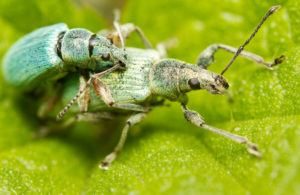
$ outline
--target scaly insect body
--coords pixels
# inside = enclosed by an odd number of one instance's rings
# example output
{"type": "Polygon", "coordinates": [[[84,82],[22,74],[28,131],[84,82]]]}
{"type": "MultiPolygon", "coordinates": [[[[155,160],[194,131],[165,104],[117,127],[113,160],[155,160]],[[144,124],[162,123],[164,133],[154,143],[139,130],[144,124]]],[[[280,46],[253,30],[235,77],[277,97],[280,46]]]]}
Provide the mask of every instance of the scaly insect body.
{"type": "MultiPolygon", "coordinates": [[[[126,48],[128,57],[127,66],[126,71],[117,71],[101,76],[93,77],[94,81],[101,83],[99,89],[97,84],[93,85],[94,89],[91,95],[89,104],[88,113],[81,114],[79,108],[73,108],[72,111],[76,115],[75,119],[80,121],[85,120],[90,121],[94,119],[98,120],[102,117],[107,117],[107,111],[113,116],[113,113],[125,114],[130,116],[126,123],[120,140],[114,151],[105,158],[100,167],[104,169],[108,168],[122,148],[126,138],[129,127],[141,121],[151,109],[158,105],[160,98],[178,102],[181,104],[185,118],[190,122],[195,125],[226,137],[238,143],[245,144],[250,154],[257,156],[261,155],[256,145],[245,138],[208,125],[198,113],[187,108],[188,99],[186,93],[193,90],[199,90],[204,89],[213,94],[223,94],[229,86],[223,76],[205,69],[213,62],[214,55],[217,50],[224,48],[237,52],[239,50],[225,45],[211,45],[201,53],[196,65],[187,63],[179,60],[161,57],[161,53],[155,50],[149,50],[133,48],[126,48]],[[106,98],[110,99],[108,103],[106,98]]],[[[66,101],[70,99],[70,96],[74,96],[79,84],[73,80],[66,82],[65,93],[63,99],[66,101]]],[[[261,60],[262,58],[249,52],[242,51],[241,55],[251,60],[270,66],[278,64],[282,61],[277,59],[272,64],[261,60]]]]}
{"type": "MultiPolygon", "coordinates": [[[[210,45],[200,55],[195,65],[174,59],[164,58],[165,51],[161,46],[159,50],[148,49],[128,48],[122,53],[118,48],[114,48],[111,44],[107,46],[100,41],[100,36],[92,35],[86,31],[78,30],[63,32],[63,30],[58,30],[54,32],[55,41],[49,39],[54,34],[44,30],[43,38],[48,37],[49,43],[39,40],[33,43],[34,47],[30,46],[29,39],[38,36],[33,34],[17,43],[9,53],[4,68],[7,79],[15,84],[31,86],[37,81],[39,77],[53,79],[50,73],[58,73],[51,65],[61,69],[62,62],[64,67],[87,69],[97,69],[97,63],[89,64],[91,58],[98,57],[103,60],[104,53],[111,53],[115,57],[105,60],[113,64],[126,61],[126,70],[111,69],[95,72],[88,71],[88,78],[81,76],[78,83],[78,77],[65,77],[62,99],[69,99],[70,93],[74,96],[64,109],[58,114],[57,119],[62,119],[69,109],[75,114],[72,121],[86,120],[90,121],[94,119],[97,121],[108,112],[108,114],[120,113],[129,115],[118,143],[113,152],[106,156],[99,166],[106,170],[117,156],[123,147],[130,127],[140,122],[152,108],[160,103],[160,98],[180,102],[184,116],[188,122],[214,133],[218,134],[238,143],[245,145],[249,153],[258,157],[262,156],[257,146],[246,138],[211,126],[206,124],[200,114],[187,108],[188,101],[186,93],[190,91],[204,89],[213,94],[224,94],[229,86],[223,75],[238,55],[269,67],[282,63],[283,57],[277,58],[274,62],[268,63],[260,56],[243,50],[253,37],[266,19],[280,7],[274,5],[263,18],[249,38],[237,49],[227,45],[219,44],[210,45]],[[214,54],[221,49],[235,54],[221,74],[216,74],[206,69],[213,62],[214,54]],[[45,63],[31,65],[31,58],[24,55],[28,54],[32,55],[40,52],[46,57],[45,63]],[[35,53],[25,48],[25,53],[18,51],[18,46],[25,46],[36,49],[35,53]],[[50,47],[52,59],[46,55],[50,47]],[[22,57],[24,57],[25,67],[21,67],[22,57]],[[77,101],[79,108],[71,107],[77,101]],[[74,41],[78,35],[80,41],[74,41]],[[13,57],[16,52],[18,57],[13,57]],[[113,60],[117,56],[117,61],[113,60]],[[33,71],[29,75],[28,71],[33,71]],[[79,92],[74,92],[79,88],[79,92]],[[20,76],[25,73],[24,77],[20,76]]],[[[137,31],[144,42],[148,43],[138,27],[130,25],[123,29],[117,25],[117,36],[113,30],[105,36],[115,44],[124,46],[124,40],[120,34],[124,33],[126,38],[132,31],[137,31]]],[[[32,56],[33,61],[39,59],[32,56]]]]}
{"type": "Polygon", "coordinates": [[[122,49],[116,47],[105,37],[97,35],[85,29],[68,29],[66,24],[61,23],[41,28],[25,36],[13,45],[4,58],[4,66],[3,70],[5,79],[11,84],[27,90],[31,90],[43,83],[61,78],[70,71],[78,71],[78,69],[86,69],[98,72],[113,65],[126,63],[126,52],[122,49]]]}

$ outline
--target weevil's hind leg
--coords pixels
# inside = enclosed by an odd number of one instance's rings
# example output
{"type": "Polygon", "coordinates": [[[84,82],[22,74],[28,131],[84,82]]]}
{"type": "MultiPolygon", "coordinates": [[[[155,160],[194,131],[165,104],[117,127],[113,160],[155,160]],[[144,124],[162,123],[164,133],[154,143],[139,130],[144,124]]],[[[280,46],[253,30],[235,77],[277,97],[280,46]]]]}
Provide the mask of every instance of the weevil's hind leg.
{"type": "Polygon", "coordinates": [[[106,156],[102,162],[100,163],[99,167],[104,170],[107,170],[112,163],[116,158],[118,154],[119,154],[123,147],[127,138],[128,132],[130,128],[131,127],[136,124],[142,121],[143,117],[144,119],[146,115],[145,113],[139,113],[132,115],[128,118],[124,127],[122,131],[121,136],[118,142],[118,143],[112,152],[106,156]]]}
{"type": "Polygon", "coordinates": [[[197,112],[190,110],[185,106],[187,105],[182,105],[182,107],[186,120],[198,127],[200,127],[209,131],[227,138],[240,144],[244,144],[247,148],[247,150],[250,154],[255,156],[257,157],[261,157],[261,154],[256,144],[255,144],[251,142],[246,138],[235,134],[230,133],[224,130],[219,129],[206,124],[202,117],[197,112]]]}
{"type": "Polygon", "coordinates": [[[60,96],[62,88],[58,83],[57,85],[49,87],[47,91],[46,91],[44,96],[43,97],[43,102],[39,107],[37,112],[37,116],[41,119],[47,118],[47,116],[55,106],[59,100],[61,96],[60,96]]]}
{"type": "Polygon", "coordinates": [[[38,139],[39,138],[43,138],[52,135],[56,134],[67,133],[71,126],[75,124],[76,120],[75,116],[70,118],[62,122],[53,121],[49,121],[45,124],[35,133],[33,137],[38,139]]]}
{"type": "MultiPolygon", "coordinates": [[[[214,57],[215,53],[221,49],[234,54],[236,53],[238,49],[224,44],[213,44],[209,46],[199,55],[197,62],[197,65],[201,67],[202,68],[207,69],[208,66],[214,61],[214,57]]],[[[243,51],[239,54],[243,57],[250,60],[263,65],[267,67],[268,68],[275,66],[279,64],[284,60],[284,56],[281,56],[277,58],[272,62],[267,62],[260,56],[256,54],[247,51],[243,51]]]]}
{"type": "Polygon", "coordinates": [[[67,133],[75,123],[80,122],[98,122],[101,120],[111,120],[115,118],[115,114],[108,112],[87,112],[83,113],[80,113],[73,117],[71,117],[66,120],[61,122],[53,121],[48,122],[46,125],[42,126],[39,130],[34,136],[34,138],[41,138],[46,137],[50,135],[62,133],[67,133]]]}

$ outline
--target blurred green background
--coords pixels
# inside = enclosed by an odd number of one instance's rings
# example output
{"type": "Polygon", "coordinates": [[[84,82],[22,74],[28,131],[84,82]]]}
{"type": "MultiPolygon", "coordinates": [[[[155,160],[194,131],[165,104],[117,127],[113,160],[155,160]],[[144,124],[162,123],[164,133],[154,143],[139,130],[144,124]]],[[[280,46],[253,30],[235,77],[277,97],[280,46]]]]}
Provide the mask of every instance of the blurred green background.
{"type": "MultiPolygon", "coordinates": [[[[259,145],[264,155],[261,160],[249,156],[243,147],[225,139],[189,125],[184,119],[179,105],[174,103],[151,112],[146,120],[132,130],[124,149],[109,171],[98,170],[98,163],[113,147],[118,139],[122,122],[116,130],[100,124],[97,128],[104,130],[100,133],[89,129],[86,124],[78,124],[70,133],[63,136],[53,136],[41,139],[34,139],[33,135],[40,126],[34,114],[36,108],[26,97],[4,82],[0,75],[0,193],[34,194],[47,193],[78,194],[82,193],[93,194],[201,194],[297,194],[300,190],[300,80],[300,27],[300,2],[296,0],[270,0],[266,1],[254,0],[154,0],[150,1],[128,0],[51,0],[47,1],[31,0],[26,1],[12,0],[0,0],[0,57],[2,58],[7,49],[21,36],[39,27],[65,21],[70,27],[83,27],[95,32],[101,29],[111,27],[113,7],[122,10],[122,23],[133,22],[142,29],[153,44],[172,38],[178,38],[178,46],[169,50],[169,56],[193,63],[204,48],[213,43],[223,43],[238,47],[249,35],[255,26],[271,5],[281,4],[283,8],[266,23],[247,49],[263,56],[270,60],[283,54],[288,58],[283,64],[271,71],[240,58],[225,75],[230,83],[233,102],[229,103],[226,96],[215,96],[202,91],[191,93],[189,107],[200,112],[209,124],[246,136],[259,145]]],[[[216,63],[210,67],[219,73],[233,55],[221,52],[216,55],[216,63]]],[[[133,46],[142,46],[133,35],[128,43],[133,46]]]]}

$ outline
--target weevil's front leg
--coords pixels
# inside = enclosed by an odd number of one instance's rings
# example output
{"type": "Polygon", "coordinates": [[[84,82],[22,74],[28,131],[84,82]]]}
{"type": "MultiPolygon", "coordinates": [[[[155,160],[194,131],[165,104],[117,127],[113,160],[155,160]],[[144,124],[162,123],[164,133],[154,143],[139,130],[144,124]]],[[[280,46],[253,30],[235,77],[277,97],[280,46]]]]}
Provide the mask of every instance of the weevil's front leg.
{"type": "MultiPolygon", "coordinates": [[[[209,46],[199,55],[197,62],[198,63],[196,64],[202,68],[207,69],[207,68],[214,60],[214,56],[217,51],[221,49],[231,53],[236,53],[238,49],[224,44],[213,44],[209,46]]],[[[239,54],[243,57],[253,61],[259,64],[261,64],[269,68],[279,64],[283,62],[284,56],[281,56],[275,59],[274,62],[267,62],[260,56],[251,52],[243,51],[239,54]]]]}
{"type": "Polygon", "coordinates": [[[118,154],[122,149],[125,143],[129,129],[134,125],[140,122],[146,115],[145,113],[138,113],[133,115],[128,118],[124,127],[122,131],[121,136],[118,143],[112,152],[106,156],[99,166],[102,169],[107,170],[111,164],[116,158],[118,154]]]}
{"type": "Polygon", "coordinates": [[[182,107],[186,120],[193,124],[197,126],[205,129],[209,131],[227,138],[238,143],[243,144],[247,147],[247,151],[251,154],[257,157],[261,157],[261,154],[256,144],[255,144],[251,142],[246,138],[235,134],[230,133],[224,130],[219,129],[206,124],[202,117],[197,112],[190,110],[185,106],[187,105],[182,105],[182,107]]]}

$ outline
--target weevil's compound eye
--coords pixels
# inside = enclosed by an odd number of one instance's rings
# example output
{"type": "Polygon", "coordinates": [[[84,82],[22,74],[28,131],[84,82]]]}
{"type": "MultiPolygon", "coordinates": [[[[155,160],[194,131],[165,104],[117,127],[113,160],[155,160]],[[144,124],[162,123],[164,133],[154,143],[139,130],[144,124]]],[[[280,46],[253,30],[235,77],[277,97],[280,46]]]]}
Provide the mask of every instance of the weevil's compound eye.
{"type": "Polygon", "coordinates": [[[189,79],[188,82],[188,83],[192,90],[193,89],[200,89],[200,83],[198,79],[196,78],[191,78],[193,79],[189,79]]]}
{"type": "Polygon", "coordinates": [[[106,53],[102,55],[101,58],[101,59],[105,61],[109,61],[111,58],[110,54],[108,53],[106,53]]]}

